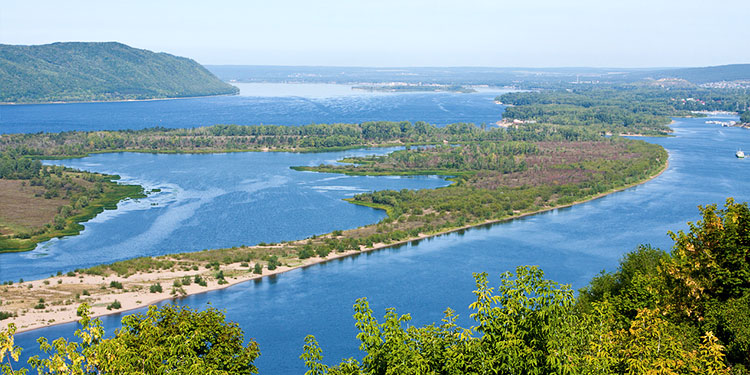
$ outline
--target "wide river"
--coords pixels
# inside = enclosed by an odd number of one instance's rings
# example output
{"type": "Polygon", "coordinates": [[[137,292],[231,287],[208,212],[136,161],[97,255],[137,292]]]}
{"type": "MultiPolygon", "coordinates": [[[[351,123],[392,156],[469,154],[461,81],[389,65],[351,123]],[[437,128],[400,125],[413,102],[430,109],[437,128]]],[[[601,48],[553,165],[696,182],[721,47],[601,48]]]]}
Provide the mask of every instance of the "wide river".
{"type": "MultiPolygon", "coordinates": [[[[409,313],[417,325],[439,322],[446,307],[451,307],[461,314],[460,323],[469,326],[467,305],[472,302],[473,272],[489,271],[492,284],[499,283],[499,273],[527,264],[540,265],[549,278],[581,288],[602,269],[614,270],[621,255],[644,242],[667,250],[672,245],[666,231],[686,229],[686,222],[699,219],[698,205],[723,202],[730,195],[741,201],[750,200],[750,160],[735,159],[734,152],[739,148],[750,149],[750,131],[705,124],[705,119],[676,119],[674,137],[646,139],[664,146],[670,153],[670,167],[664,174],[642,185],[586,203],[513,221],[446,235],[399,247],[372,252],[288,272],[275,277],[241,284],[222,290],[191,296],[174,302],[202,308],[208,304],[226,310],[228,319],[239,323],[247,336],[259,342],[262,354],[256,362],[262,374],[297,374],[305,372],[300,356],[305,335],[315,334],[324,349],[325,362],[333,363],[347,357],[361,357],[355,335],[352,306],[356,298],[367,297],[379,317],[387,307],[396,307],[399,313],[409,313]]],[[[190,158],[188,174],[194,169],[208,168],[225,154],[178,156],[174,159],[150,155],[114,154],[66,161],[62,164],[123,174],[133,181],[165,187],[165,192],[146,199],[157,200],[155,208],[111,211],[112,219],[101,219],[104,224],[135,212],[168,211],[173,204],[188,205],[201,201],[189,194],[186,200],[174,200],[187,189],[170,188],[171,184],[197,184],[186,177],[169,176],[157,181],[128,165],[129,161],[142,160],[144,169],[156,168],[147,161],[158,157],[158,164],[181,165],[178,157],[190,158]]],[[[498,112],[489,93],[464,95],[446,94],[383,95],[309,99],[323,103],[349,100],[365,103],[362,119],[380,110],[384,117],[394,116],[388,102],[412,99],[425,104],[427,121],[451,117],[449,121],[490,122],[490,111],[498,112]],[[464,119],[457,119],[444,114],[442,108],[451,108],[452,113],[468,113],[464,119]]],[[[370,188],[369,182],[350,180],[329,182],[333,175],[301,174],[286,181],[313,181],[295,188],[313,195],[320,192],[307,186],[339,186],[347,189],[319,189],[325,196],[318,202],[331,202],[356,191],[354,187],[370,188]]],[[[219,194],[204,204],[198,204],[187,220],[178,215],[166,226],[171,234],[153,243],[169,243],[171,236],[201,230],[204,220],[226,212],[209,213],[219,194]]],[[[37,353],[36,337],[70,336],[77,324],[65,324],[16,335],[16,342],[25,348],[24,358],[37,353]]],[[[288,159],[278,164],[305,163],[295,157],[306,157],[315,162],[332,159],[339,155],[260,154],[271,158],[288,159]]],[[[380,183],[416,188],[426,184],[443,185],[443,180],[431,179],[381,181],[373,178],[380,183]]],[[[277,226],[296,226],[297,221],[258,220],[246,231],[265,231],[277,226]]],[[[250,199],[262,190],[228,188],[229,183],[217,189],[222,193],[250,199]]],[[[104,326],[110,331],[118,326],[122,313],[103,318],[104,326]]],[[[379,219],[378,213],[359,208],[351,217],[369,214],[364,221],[379,219]]],[[[26,267],[44,261],[43,257],[27,259],[26,267]]],[[[203,190],[209,191],[214,179],[207,179],[203,190]]],[[[418,120],[403,109],[403,118],[418,120]]],[[[81,105],[81,117],[89,116],[85,106],[81,105]]],[[[237,177],[236,185],[252,177],[237,177]]],[[[349,210],[343,206],[331,209],[337,212],[349,210]]],[[[119,243],[138,243],[124,237],[119,243]]],[[[130,228],[119,228],[124,233],[130,233],[130,228]]],[[[357,114],[350,114],[352,121],[357,121],[357,114]]],[[[89,225],[79,238],[87,236],[89,225]]],[[[239,164],[246,160],[237,155],[239,164]]],[[[267,204],[263,198],[257,204],[267,204]]]]}

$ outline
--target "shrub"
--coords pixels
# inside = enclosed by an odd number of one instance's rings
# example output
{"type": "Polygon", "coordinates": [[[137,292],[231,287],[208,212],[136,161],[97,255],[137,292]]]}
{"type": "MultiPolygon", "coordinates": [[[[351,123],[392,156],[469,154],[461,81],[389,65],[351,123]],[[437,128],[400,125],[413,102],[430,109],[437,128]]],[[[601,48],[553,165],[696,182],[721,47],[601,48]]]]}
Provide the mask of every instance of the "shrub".
{"type": "Polygon", "coordinates": [[[163,291],[162,287],[160,283],[155,283],[157,284],[152,284],[149,289],[151,293],[159,293],[163,291]]]}
{"type": "Polygon", "coordinates": [[[306,259],[311,257],[315,255],[315,253],[313,250],[311,245],[308,244],[299,249],[297,253],[299,259],[306,259]]]}
{"type": "Polygon", "coordinates": [[[257,261],[254,266],[253,273],[258,274],[262,274],[262,271],[263,267],[261,263],[257,263],[257,261]]]}
{"type": "Polygon", "coordinates": [[[281,264],[279,261],[277,256],[269,256],[268,258],[268,262],[267,269],[270,270],[274,270],[281,264]]]}
{"type": "Polygon", "coordinates": [[[112,288],[119,289],[123,289],[123,286],[121,282],[115,281],[111,281],[109,285],[111,289],[112,288]]]}
{"type": "Polygon", "coordinates": [[[205,287],[207,286],[207,282],[199,275],[195,275],[194,280],[195,283],[201,286],[205,287]]]}
{"type": "Polygon", "coordinates": [[[326,246],[320,246],[315,249],[315,253],[320,257],[325,257],[330,253],[330,249],[326,246]]]}
{"type": "Polygon", "coordinates": [[[111,303],[111,304],[107,306],[107,310],[119,309],[121,308],[121,304],[119,301],[115,300],[115,301],[111,303]]]}

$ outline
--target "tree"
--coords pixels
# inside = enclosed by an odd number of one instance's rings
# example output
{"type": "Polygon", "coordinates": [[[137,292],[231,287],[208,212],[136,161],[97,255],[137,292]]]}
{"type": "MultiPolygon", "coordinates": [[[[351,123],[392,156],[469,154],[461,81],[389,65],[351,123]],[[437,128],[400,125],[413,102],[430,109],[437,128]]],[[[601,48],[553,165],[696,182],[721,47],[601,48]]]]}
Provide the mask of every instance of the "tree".
{"type": "MultiPolygon", "coordinates": [[[[252,364],[260,354],[257,343],[252,340],[245,346],[242,331],[236,323],[226,323],[224,313],[211,307],[203,311],[196,311],[184,306],[166,305],[162,307],[150,306],[146,314],[133,314],[122,319],[123,327],[115,332],[115,337],[104,339],[100,319],[91,319],[88,305],[84,303],[78,308],[82,328],[74,332],[81,342],[67,341],[61,337],[50,344],[46,338],[40,338],[40,348],[46,354],[46,358],[32,357],[28,363],[41,374],[164,374],[171,373],[242,374],[256,374],[258,369],[252,364]]],[[[14,326],[7,331],[0,332],[0,362],[7,352],[17,361],[19,349],[13,346],[14,326]]],[[[11,374],[10,363],[3,365],[3,372],[11,374]]]]}
{"type": "Polygon", "coordinates": [[[682,231],[669,233],[675,243],[667,269],[673,284],[674,295],[680,308],[685,310],[689,316],[701,317],[705,311],[706,301],[711,300],[723,301],[740,297],[750,289],[750,210],[747,203],[736,203],[730,197],[722,210],[714,204],[699,208],[703,219],[695,223],[688,223],[690,230],[686,233],[682,231]]]}
{"type": "Polygon", "coordinates": [[[260,354],[257,343],[251,340],[247,347],[243,345],[243,332],[236,323],[226,323],[224,313],[211,307],[203,311],[196,311],[184,306],[166,305],[160,308],[151,306],[146,314],[133,314],[123,318],[123,327],[117,331],[114,337],[95,346],[91,356],[97,360],[98,371],[104,373],[117,373],[134,372],[147,374],[164,373],[186,373],[199,372],[217,374],[253,374],[258,372],[253,362],[260,354]]]}
{"type": "Polygon", "coordinates": [[[689,232],[670,233],[675,243],[669,262],[665,265],[668,275],[669,288],[675,315],[682,316],[693,325],[699,327],[702,332],[713,331],[718,339],[726,346],[728,363],[740,363],[750,368],[750,318],[750,271],[750,210],[747,203],[736,203],[730,197],[721,210],[714,204],[699,208],[703,219],[695,223],[688,223],[690,228],[689,232]]]}
{"type": "Polygon", "coordinates": [[[302,357],[309,370],[308,375],[327,374],[494,374],[544,374],[563,370],[561,353],[555,336],[572,304],[573,294],[569,287],[544,279],[542,271],[536,267],[525,266],[516,268],[516,273],[504,272],[497,296],[488,284],[486,273],[475,274],[477,300],[469,307],[476,312],[471,315],[478,325],[469,329],[458,327],[455,323],[457,316],[449,308],[440,326],[404,327],[411,319],[409,315],[397,315],[394,309],[387,309],[384,323],[379,323],[373,316],[366,299],[360,299],[354,304],[356,325],[359,332],[356,337],[361,341],[360,349],[366,354],[361,363],[350,359],[332,368],[321,364],[322,352],[312,336],[308,336],[302,357]]]}

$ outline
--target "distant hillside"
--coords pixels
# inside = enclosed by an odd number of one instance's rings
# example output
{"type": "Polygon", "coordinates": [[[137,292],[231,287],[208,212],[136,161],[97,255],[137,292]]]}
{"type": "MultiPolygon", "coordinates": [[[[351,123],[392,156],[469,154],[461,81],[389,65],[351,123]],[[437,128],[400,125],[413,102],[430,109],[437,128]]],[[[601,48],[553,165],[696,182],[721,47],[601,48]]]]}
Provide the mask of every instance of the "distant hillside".
{"type": "Polygon", "coordinates": [[[687,68],[672,69],[666,70],[659,70],[641,73],[641,75],[657,79],[666,78],[672,78],[683,79],[696,84],[701,84],[711,82],[727,81],[750,80],[750,64],[733,64],[731,65],[726,65],[705,67],[687,68]]]}
{"type": "Polygon", "coordinates": [[[31,46],[0,45],[0,102],[94,101],[185,97],[227,94],[236,94],[238,89],[220,80],[202,66],[193,60],[164,53],[156,53],[146,50],[136,49],[117,42],[96,43],[70,42],[31,46]]]}
{"type": "Polygon", "coordinates": [[[572,83],[606,83],[617,84],[638,82],[644,80],[681,79],[693,84],[724,81],[750,80],[750,63],[718,66],[691,68],[603,68],[580,67],[560,68],[531,68],[509,67],[504,68],[484,67],[351,67],[299,66],[208,65],[205,67],[224,81],[251,82],[291,82],[352,84],[397,82],[411,84],[478,85],[513,86],[523,88],[558,88],[567,87],[572,83]]]}

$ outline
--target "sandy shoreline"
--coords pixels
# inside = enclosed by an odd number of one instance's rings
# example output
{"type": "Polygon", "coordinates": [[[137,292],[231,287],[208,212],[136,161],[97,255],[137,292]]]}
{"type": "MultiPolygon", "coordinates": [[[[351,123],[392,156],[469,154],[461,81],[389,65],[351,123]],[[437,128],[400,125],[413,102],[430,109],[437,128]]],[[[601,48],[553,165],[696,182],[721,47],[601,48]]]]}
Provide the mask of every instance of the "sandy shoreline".
{"type": "Polygon", "coordinates": [[[298,261],[288,266],[280,266],[274,270],[263,269],[260,275],[252,273],[252,264],[235,263],[222,267],[222,271],[229,272],[225,283],[220,284],[209,276],[210,270],[202,270],[208,284],[204,287],[193,283],[176,288],[172,286],[174,280],[193,277],[197,274],[195,270],[185,270],[181,271],[165,270],[149,273],[138,273],[129,277],[84,275],[77,274],[72,276],[61,275],[10,286],[3,286],[7,292],[11,288],[25,292],[33,292],[34,297],[64,294],[68,298],[65,303],[38,310],[34,309],[26,310],[23,315],[1,321],[3,329],[12,322],[16,325],[19,333],[55,325],[78,321],[76,310],[79,304],[87,301],[92,307],[91,311],[95,317],[113,314],[125,313],[163,301],[222,289],[245,282],[283,273],[299,268],[306,267],[358,254],[397,246],[450,233],[517,219],[540,213],[568,207],[587,202],[643,184],[663,174],[669,167],[668,160],[660,171],[647,179],[579,201],[564,205],[524,213],[511,217],[487,221],[427,234],[420,233],[419,236],[388,244],[378,243],[369,248],[364,248],[337,253],[332,253],[325,257],[313,257],[298,261]],[[156,293],[151,293],[148,286],[160,283],[164,291],[156,293]],[[107,306],[116,300],[121,304],[121,308],[108,311],[107,306]],[[84,288],[88,290],[107,290],[87,296],[80,293],[84,288]],[[112,282],[123,283],[123,289],[106,288],[112,282]],[[70,287],[67,291],[44,287],[48,285],[70,287]]]}

